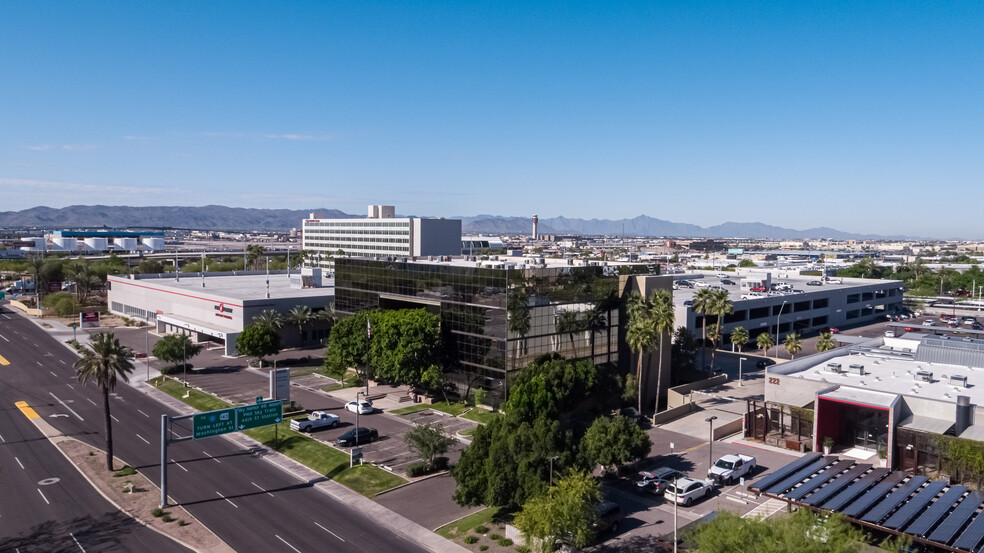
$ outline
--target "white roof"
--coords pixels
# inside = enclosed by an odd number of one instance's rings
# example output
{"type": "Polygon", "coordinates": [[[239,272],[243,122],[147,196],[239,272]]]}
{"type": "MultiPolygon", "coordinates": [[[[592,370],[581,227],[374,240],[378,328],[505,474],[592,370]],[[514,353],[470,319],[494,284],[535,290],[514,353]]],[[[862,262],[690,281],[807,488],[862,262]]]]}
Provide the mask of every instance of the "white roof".
{"type": "Polygon", "coordinates": [[[828,399],[851,403],[858,403],[874,407],[889,408],[896,399],[897,395],[853,388],[842,387],[835,390],[820,394],[820,398],[828,399]]]}

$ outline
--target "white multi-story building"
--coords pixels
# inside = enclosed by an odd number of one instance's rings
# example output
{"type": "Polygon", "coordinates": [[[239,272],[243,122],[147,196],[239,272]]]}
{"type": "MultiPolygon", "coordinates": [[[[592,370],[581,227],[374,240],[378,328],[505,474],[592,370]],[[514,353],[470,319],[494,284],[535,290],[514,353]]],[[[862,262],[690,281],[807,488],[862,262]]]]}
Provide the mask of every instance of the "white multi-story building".
{"type": "Polygon", "coordinates": [[[303,221],[302,248],[316,253],[317,257],[306,262],[315,266],[331,267],[333,257],[340,255],[351,257],[366,257],[399,256],[403,257],[459,255],[462,247],[461,234],[461,220],[428,218],[396,218],[394,206],[369,205],[367,218],[339,219],[316,219],[315,214],[303,221]]]}

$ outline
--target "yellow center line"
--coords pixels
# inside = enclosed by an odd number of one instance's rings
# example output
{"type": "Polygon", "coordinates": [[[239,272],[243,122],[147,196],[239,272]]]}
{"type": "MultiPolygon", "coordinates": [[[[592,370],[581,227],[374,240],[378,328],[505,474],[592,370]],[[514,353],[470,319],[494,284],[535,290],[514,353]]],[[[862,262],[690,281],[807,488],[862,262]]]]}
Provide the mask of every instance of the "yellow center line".
{"type": "Polygon", "coordinates": [[[10,365],[10,362],[5,359],[1,354],[0,356],[0,365],[10,365]]]}
{"type": "Polygon", "coordinates": [[[26,402],[22,401],[15,402],[15,404],[22,413],[29,419],[39,418],[39,416],[34,409],[31,408],[26,402]]]}

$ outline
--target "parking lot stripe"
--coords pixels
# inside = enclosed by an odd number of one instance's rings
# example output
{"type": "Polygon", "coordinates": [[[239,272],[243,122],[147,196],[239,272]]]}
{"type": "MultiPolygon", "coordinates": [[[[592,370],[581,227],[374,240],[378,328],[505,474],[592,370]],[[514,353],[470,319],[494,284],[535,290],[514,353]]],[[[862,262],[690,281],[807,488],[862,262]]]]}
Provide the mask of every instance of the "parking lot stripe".
{"type": "Polygon", "coordinates": [[[10,362],[5,359],[1,354],[0,356],[0,365],[10,365],[10,362]]]}

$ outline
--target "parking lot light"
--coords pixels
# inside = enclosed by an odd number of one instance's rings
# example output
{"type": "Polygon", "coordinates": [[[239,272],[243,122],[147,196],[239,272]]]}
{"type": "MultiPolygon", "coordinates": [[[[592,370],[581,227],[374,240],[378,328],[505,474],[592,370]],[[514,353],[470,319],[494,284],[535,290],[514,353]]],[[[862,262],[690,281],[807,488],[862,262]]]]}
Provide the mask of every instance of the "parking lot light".
{"type": "Polygon", "coordinates": [[[717,416],[712,416],[704,420],[709,423],[709,461],[708,472],[713,465],[713,421],[717,419],[717,416]]]}

